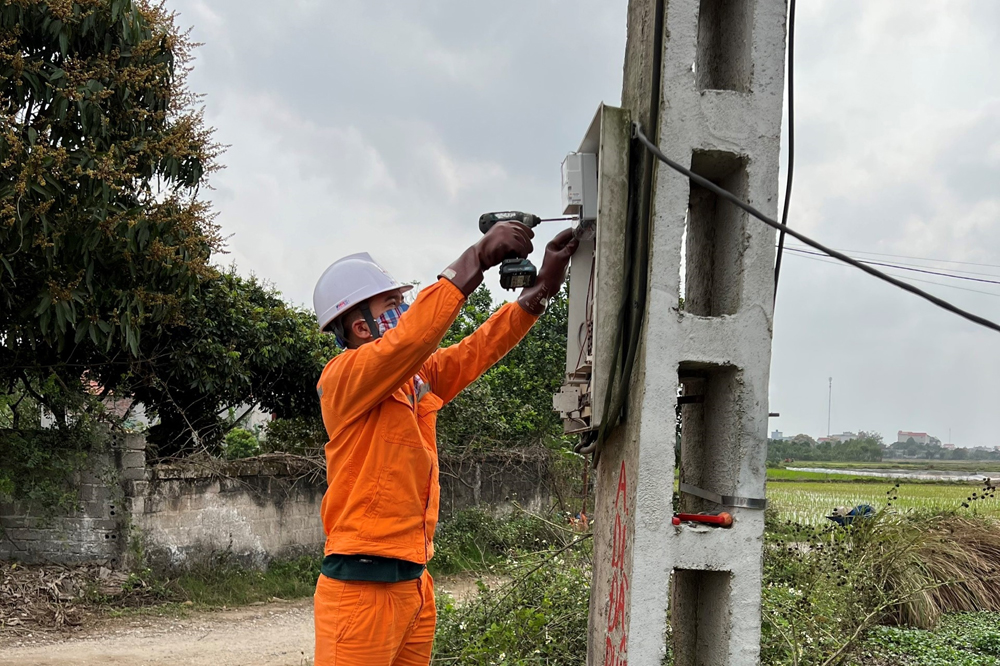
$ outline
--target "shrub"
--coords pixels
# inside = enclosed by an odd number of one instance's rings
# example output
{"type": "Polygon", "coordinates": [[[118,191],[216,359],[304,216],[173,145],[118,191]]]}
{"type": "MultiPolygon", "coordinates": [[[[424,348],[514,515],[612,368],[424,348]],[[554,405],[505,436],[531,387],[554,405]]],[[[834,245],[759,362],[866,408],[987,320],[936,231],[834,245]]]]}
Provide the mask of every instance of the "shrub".
{"type": "Polygon", "coordinates": [[[901,514],[883,511],[848,528],[786,525],[777,534],[769,533],[765,554],[765,586],[763,597],[762,657],[766,663],[835,664],[853,649],[868,629],[881,622],[930,629],[937,625],[943,613],[973,610],[1000,610],[1000,531],[993,521],[948,515],[901,514]]]}
{"type": "Polygon", "coordinates": [[[450,663],[515,666],[534,664],[577,666],[584,661],[587,647],[590,565],[584,557],[569,553],[555,557],[544,566],[493,592],[481,584],[478,597],[457,608],[445,594],[438,599],[438,624],[435,642],[435,658],[450,663]]]}
{"type": "Polygon", "coordinates": [[[286,600],[311,596],[314,592],[321,561],[319,557],[307,556],[289,560],[273,560],[264,571],[245,566],[233,560],[229,552],[218,554],[213,561],[184,572],[168,584],[171,595],[178,600],[189,601],[196,605],[212,607],[238,606],[278,598],[286,600]]]}
{"type": "Polygon", "coordinates": [[[225,437],[225,453],[227,458],[232,459],[251,457],[260,453],[260,445],[255,435],[246,429],[240,428],[234,428],[227,433],[225,437]]]}
{"type": "Polygon", "coordinates": [[[458,512],[439,525],[434,537],[435,554],[429,565],[433,574],[445,574],[472,569],[482,570],[492,564],[519,553],[541,551],[553,544],[560,545],[566,543],[566,533],[537,517],[521,512],[506,518],[498,518],[479,508],[470,508],[458,512]]]}
{"type": "Polygon", "coordinates": [[[270,421],[266,424],[264,440],[261,446],[262,453],[283,452],[306,456],[321,456],[327,440],[327,434],[321,419],[318,415],[314,417],[281,418],[270,421]]]}

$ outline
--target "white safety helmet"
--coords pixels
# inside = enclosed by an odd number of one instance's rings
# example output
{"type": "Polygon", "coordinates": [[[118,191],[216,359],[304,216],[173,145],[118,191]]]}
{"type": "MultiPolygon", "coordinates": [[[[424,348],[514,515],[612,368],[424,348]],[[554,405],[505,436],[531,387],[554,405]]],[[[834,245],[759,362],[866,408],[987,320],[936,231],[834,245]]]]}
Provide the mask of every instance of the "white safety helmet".
{"type": "Polygon", "coordinates": [[[324,330],[333,321],[359,303],[379,294],[398,289],[405,293],[412,289],[411,285],[400,284],[381,267],[368,253],[363,252],[344,257],[330,265],[318,280],[313,295],[314,307],[320,329],[324,330]]]}

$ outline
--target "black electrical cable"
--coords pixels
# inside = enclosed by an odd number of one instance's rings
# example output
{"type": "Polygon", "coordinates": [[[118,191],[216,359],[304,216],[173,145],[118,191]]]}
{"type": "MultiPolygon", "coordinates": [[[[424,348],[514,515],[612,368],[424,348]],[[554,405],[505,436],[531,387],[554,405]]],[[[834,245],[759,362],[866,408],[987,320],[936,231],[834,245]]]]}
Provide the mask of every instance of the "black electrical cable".
{"type": "MultiPolygon", "coordinates": [[[[979,263],[945,259],[922,257],[918,257],[910,255],[902,255],[861,250],[841,248],[836,248],[840,251],[847,253],[859,255],[871,255],[881,257],[887,257],[897,259],[906,259],[926,262],[943,263],[993,268],[1000,268],[1000,264],[979,263]]],[[[978,273],[961,269],[951,269],[958,272],[979,275],[989,275],[991,274],[978,273]]],[[[788,249],[793,249],[790,245],[788,249]]]]}
{"type": "MultiPolygon", "coordinates": [[[[973,289],[948,283],[944,283],[901,275],[889,274],[902,280],[909,282],[916,282],[933,285],[946,288],[960,290],[968,292],[1000,298],[1000,293],[973,289]]],[[[801,259],[842,267],[851,268],[848,265],[831,259],[825,255],[812,256],[801,253],[793,253],[789,256],[801,259]]]]}
{"type": "Polygon", "coordinates": [[[622,291],[609,374],[605,391],[601,422],[596,432],[578,442],[574,450],[581,455],[594,454],[593,463],[596,467],[601,450],[611,432],[621,417],[631,379],[641,326],[645,311],[645,293],[648,276],[648,256],[649,214],[642,220],[639,186],[643,183],[651,183],[651,172],[640,178],[640,171],[651,167],[652,159],[639,160],[633,136],[633,146],[630,151],[629,182],[632,186],[628,199],[623,249],[623,265],[625,269],[622,284],[622,291]]]}
{"type": "MultiPolygon", "coordinates": [[[[633,134],[629,154],[629,181],[630,187],[626,216],[626,230],[624,246],[624,264],[626,274],[623,279],[621,301],[615,337],[614,350],[604,397],[604,410],[597,433],[581,440],[575,448],[576,453],[586,454],[593,453],[593,466],[597,466],[601,451],[611,432],[624,415],[646,309],[649,266],[649,247],[652,219],[651,208],[654,161],[648,153],[639,151],[633,134]]],[[[655,0],[651,55],[651,71],[658,73],[651,79],[647,119],[651,126],[658,126],[661,98],[660,87],[665,26],[665,0],[655,0]]]]}
{"type": "MultiPolygon", "coordinates": [[[[787,227],[794,168],[794,33],[796,0],[789,0],[788,37],[788,67],[788,158],[786,168],[787,176],[781,223],[787,227]]],[[[774,299],[776,297],[786,233],[784,229],[779,234],[774,273],[774,299]]]]}
{"type": "Polygon", "coordinates": [[[992,321],[962,309],[948,302],[899,279],[890,276],[874,268],[826,246],[768,217],[736,196],[707,179],[694,173],[668,157],[644,135],[638,123],[633,123],[633,133],[645,146],[657,158],[695,183],[739,207],[771,227],[788,234],[807,245],[899,288],[914,294],[932,303],[945,310],[992,330],[1000,332],[1000,325],[992,321]]]}
{"type": "MultiPolygon", "coordinates": [[[[890,263],[869,260],[857,258],[856,260],[864,264],[885,267],[948,278],[991,284],[1000,285],[1000,280],[994,280],[931,270],[927,269],[890,263]]],[[[788,251],[806,255],[827,256],[823,253],[815,252],[793,248],[788,248],[788,251]]]]}

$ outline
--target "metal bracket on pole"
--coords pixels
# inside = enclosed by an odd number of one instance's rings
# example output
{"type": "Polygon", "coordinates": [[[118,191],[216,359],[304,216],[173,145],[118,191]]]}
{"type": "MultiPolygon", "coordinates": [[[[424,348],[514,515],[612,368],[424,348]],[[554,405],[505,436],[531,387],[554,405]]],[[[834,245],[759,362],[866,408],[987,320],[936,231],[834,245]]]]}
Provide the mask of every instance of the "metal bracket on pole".
{"type": "Polygon", "coordinates": [[[735,496],[722,495],[682,482],[679,485],[680,492],[696,496],[723,506],[737,507],[758,510],[764,510],[767,504],[767,500],[762,498],[751,498],[735,496]]]}

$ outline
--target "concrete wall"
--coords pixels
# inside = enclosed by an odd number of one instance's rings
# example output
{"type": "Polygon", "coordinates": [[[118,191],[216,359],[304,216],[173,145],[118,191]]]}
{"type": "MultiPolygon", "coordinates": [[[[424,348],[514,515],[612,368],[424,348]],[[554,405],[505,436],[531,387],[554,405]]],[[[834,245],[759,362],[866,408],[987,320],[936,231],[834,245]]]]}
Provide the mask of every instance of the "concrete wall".
{"type": "Polygon", "coordinates": [[[520,506],[533,512],[544,512],[548,510],[552,494],[550,461],[544,450],[530,449],[459,456],[442,456],[440,460],[440,516],[443,521],[456,511],[473,506],[485,507],[496,513],[506,514],[513,509],[514,501],[520,506]]]}
{"type": "Polygon", "coordinates": [[[326,486],[323,471],[292,457],[266,456],[243,461],[164,464],[153,466],[144,480],[132,485],[131,500],[132,535],[147,561],[155,567],[177,567],[206,562],[220,554],[246,565],[261,567],[272,559],[322,553],[324,537],[320,516],[320,506],[326,486]]]}
{"type": "MultiPolygon", "coordinates": [[[[272,559],[322,553],[324,538],[319,508],[326,488],[324,468],[314,463],[279,454],[238,461],[193,460],[172,464],[145,465],[145,442],[140,435],[110,441],[106,452],[90,456],[88,467],[74,479],[78,495],[77,511],[49,517],[37,507],[0,501],[0,559],[60,563],[104,562],[113,566],[132,565],[137,558],[158,567],[183,567],[206,562],[221,555],[248,565],[262,566],[272,559]]],[[[535,511],[547,507],[550,495],[550,469],[545,453],[510,452],[502,454],[441,458],[441,518],[457,510],[479,505],[504,511],[515,501],[535,511]]]]}

